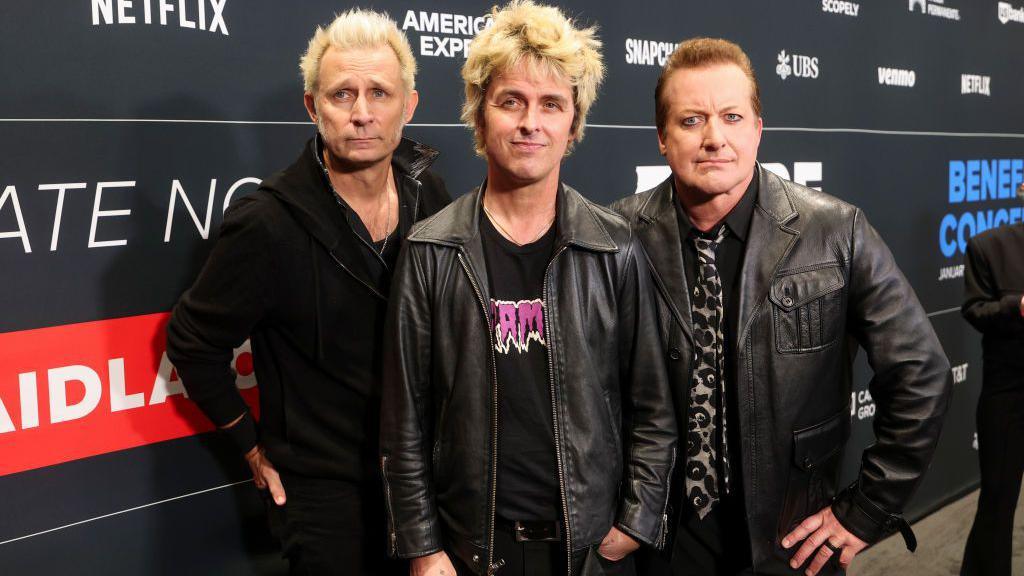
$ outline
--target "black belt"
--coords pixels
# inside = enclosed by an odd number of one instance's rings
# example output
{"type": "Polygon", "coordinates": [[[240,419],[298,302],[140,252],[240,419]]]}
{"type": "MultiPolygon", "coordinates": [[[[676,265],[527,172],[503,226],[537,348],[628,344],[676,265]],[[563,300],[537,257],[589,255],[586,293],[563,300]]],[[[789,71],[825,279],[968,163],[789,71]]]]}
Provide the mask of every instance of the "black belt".
{"type": "Polygon", "coordinates": [[[561,523],[557,521],[515,521],[497,517],[496,522],[498,526],[513,532],[516,542],[558,542],[562,540],[562,530],[561,523]]]}

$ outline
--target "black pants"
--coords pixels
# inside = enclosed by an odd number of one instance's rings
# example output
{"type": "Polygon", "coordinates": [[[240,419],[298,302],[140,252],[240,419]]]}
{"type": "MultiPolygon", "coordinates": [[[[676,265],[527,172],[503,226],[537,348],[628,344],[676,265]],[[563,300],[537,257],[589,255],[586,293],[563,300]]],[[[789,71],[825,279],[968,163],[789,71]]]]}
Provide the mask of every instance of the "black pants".
{"type": "Polygon", "coordinates": [[[375,485],[362,487],[346,481],[312,478],[281,472],[282,482],[287,496],[286,505],[278,506],[266,495],[268,518],[272,532],[280,539],[282,554],[290,563],[290,575],[408,576],[407,563],[388,560],[386,556],[386,527],[384,521],[385,510],[380,488],[375,485]]]}
{"type": "Polygon", "coordinates": [[[724,499],[701,521],[693,511],[687,510],[678,527],[671,548],[659,553],[652,549],[643,551],[637,555],[637,573],[641,576],[739,576],[753,573],[750,569],[751,564],[746,526],[735,516],[730,499],[724,499]]]}
{"type": "MultiPolygon", "coordinates": [[[[504,560],[504,566],[497,572],[501,576],[564,576],[568,575],[566,545],[564,541],[556,542],[516,542],[513,531],[507,527],[495,526],[494,558],[504,560]]],[[[617,562],[602,559],[593,549],[589,555],[579,555],[573,567],[573,574],[584,576],[635,576],[632,556],[617,562]]],[[[459,576],[475,576],[474,572],[453,553],[449,552],[449,557],[455,566],[459,576]]]]}
{"type": "Polygon", "coordinates": [[[1024,470],[1024,384],[987,392],[984,387],[990,383],[986,380],[977,408],[977,427],[981,482],[981,487],[977,511],[967,544],[960,575],[1009,576],[1011,572],[1012,536],[1015,509],[1020,491],[1022,474],[1024,470]]]}

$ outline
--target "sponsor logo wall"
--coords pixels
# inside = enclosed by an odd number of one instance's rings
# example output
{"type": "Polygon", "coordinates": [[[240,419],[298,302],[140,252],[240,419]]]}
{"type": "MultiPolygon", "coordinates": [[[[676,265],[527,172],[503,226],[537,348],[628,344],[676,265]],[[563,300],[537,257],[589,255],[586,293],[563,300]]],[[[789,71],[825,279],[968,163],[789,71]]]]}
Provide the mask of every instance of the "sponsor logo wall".
{"type": "MultiPolygon", "coordinates": [[[[164,351],[163,328],[173,304],[202,267],[229,202],[254,191],[260,179],[290,164],[313,131],[303,108],[297,61],[314,29],[350,4],[317,0],[301,3],[244,3],[239,0],[61,0],[5,6],[5,21],[20,23],[0,37],[0,69],[11,86],[0,94],[0,262],[4,271],[0,295],[0,491],[0,562],[4,573],[149,573],[156,565],[170,573],[272,573],[279,569],[247,467],[190,403],[164,351]]],[[[994,1],[914,0],[879,5],[837,0],[787,5],[730,1],[706,4],[654,0],[640,4],[570,1],[560,3],[582,22],[598,24],[608,68],[607,81],[591,113],[586,139],[565,162],[565,180],[602,204],[655,185],[669,175],[653,127],[653,89],[661,67],[680,40],[697,35],[725,36],[747,48],[761,82],[765,127],[759,158],[765,169],[856,203],[885,238],[926,308],[953,366],[954,400],[934,465],[907,513],[917,518],[978,484],[973,412],[981,381],[980,337],[960,318],[964,248],[969,237],[994,226],[1021,225],[1024,213],[1013,192],[1024,182],[1022,52],[1006,49],[1024,40],[1024,5],[994,1]]],[[[406,134],[442,150],[436,167],[456,195],[480,183],[484,168],[458,118],[462,95],[459,71],[477,32],[490,25],[489,2],[387,0],[373,5],[388,12],[408,35],[419,62],[420,106],[406,134]]],[[[852,455],[871,442],[876,407],[868,385],[871,371],[860,354],[851,391],[852,455]]],[[[246,345],[235,351],[233,366],[244,396],[258,410],[251,352],[246,345]]],[[[843,476],[855,474],[858,459],[849,456],[843,476]]]]}

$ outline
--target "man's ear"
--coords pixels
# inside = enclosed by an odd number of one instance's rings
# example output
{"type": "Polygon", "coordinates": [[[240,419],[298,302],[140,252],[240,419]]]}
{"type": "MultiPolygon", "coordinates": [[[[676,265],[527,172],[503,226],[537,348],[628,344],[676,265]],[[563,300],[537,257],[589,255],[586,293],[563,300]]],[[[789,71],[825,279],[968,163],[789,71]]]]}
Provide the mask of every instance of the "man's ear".
{"type": "Polygon", "coordinates": [[[413,90],[406,96],[404,115],[404,123],[407,123],[411,121],[413,117],[418,104],[418,91],[413,90]]]}
{"type": "Polygon", "coordinates": [[[667,148],[665,145],[662,133],[662,129],[658,127],[657,133],[659,153],[663,156],[665,156],[667,152],[667,148]]]}
{"type": "Polygon", "coordinates": [[[316,107],[315,98],[312,94],[308,92],[304,94],[304,105],[310,118],[315,125],[317,121],[317,112],[316,107]]]}

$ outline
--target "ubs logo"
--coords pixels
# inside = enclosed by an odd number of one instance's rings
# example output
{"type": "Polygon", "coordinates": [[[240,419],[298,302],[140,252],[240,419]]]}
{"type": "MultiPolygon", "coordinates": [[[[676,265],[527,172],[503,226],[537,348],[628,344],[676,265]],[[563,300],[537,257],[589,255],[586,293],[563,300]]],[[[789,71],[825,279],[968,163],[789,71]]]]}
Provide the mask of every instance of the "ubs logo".
{"type": "Polygon", "coordinates": [[[819,63],[818,58],[805,55],[795,54],[788,54],[784,49],[778,54],[777,61],[776,72],[784,82],[791,75],[798,78],[809,78],[816,79],[819,75],[819,63]]]}

